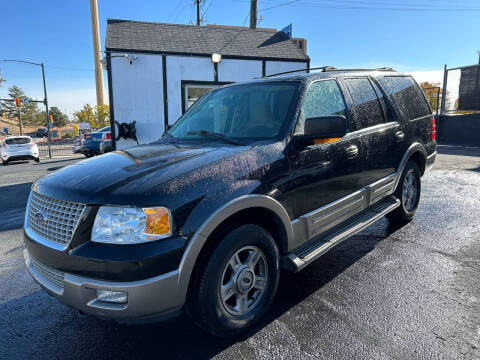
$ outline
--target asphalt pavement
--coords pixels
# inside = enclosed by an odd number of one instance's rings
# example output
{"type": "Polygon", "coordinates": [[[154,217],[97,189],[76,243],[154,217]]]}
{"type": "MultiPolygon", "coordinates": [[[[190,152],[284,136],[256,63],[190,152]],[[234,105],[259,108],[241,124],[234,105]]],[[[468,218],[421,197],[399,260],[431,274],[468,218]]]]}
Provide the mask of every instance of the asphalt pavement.
{"type": "Polygon", "coordinates": [[[24,269],[22,254],[22,228],[25,206],[31,184],[37,178],[78,160],[63,159],[38,163],[14,164],[0,169],[0,359],[41,359],[64,358],[87,359],[160,358],[281,359],[480,359],[480,149],[458,146],[440,146],[435,168],[423,178],[421,204],[413,221],[402,228],[394,228],[384,218],[359,234],[346,241],[298,274],[282,272],[278,295],[264,322],[245,338],[236,341],[216,339],[200,331],[185,317],[167,323],[146,325],[120,325],[113,322],[79,316],[75,310],[59,303],[41,290],[24,269]]]}

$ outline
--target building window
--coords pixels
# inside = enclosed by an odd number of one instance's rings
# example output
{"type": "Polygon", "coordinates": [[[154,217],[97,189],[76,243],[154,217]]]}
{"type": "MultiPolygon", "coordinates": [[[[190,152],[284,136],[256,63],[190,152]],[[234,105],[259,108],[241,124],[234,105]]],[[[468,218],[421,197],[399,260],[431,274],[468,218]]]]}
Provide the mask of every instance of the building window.
{"type": "Polygon", "coordinates": [[[183,110],[185,111],[195,102],[202,96],[212,89],[221,86],[219,85],[190,85],[186,84],[184,88],[184,96],[185,100],[184,105],[185,106],[183,110]]]}
{"type": "Polygon", "coordinates": [[[182,81],[182,114],[194,103],[201,97],[208,92],[213,89],[227,84],[230,82],[220,82],[198,81],[182,81]]]}

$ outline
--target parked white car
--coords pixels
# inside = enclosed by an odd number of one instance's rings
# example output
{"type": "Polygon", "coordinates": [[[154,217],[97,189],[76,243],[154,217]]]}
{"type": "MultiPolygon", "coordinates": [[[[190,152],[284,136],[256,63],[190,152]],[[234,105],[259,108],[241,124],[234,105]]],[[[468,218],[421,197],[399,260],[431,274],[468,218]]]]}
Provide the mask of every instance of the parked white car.
{"type": "Polygon", "coordinates": [[[5,137],[1,145],[1,150],[0,152],[3,165],[7,165],[9,161],[24,160],[33,160],[39,163],[39,151],[38,147],[30,136],[9,136],[5,137]]]}

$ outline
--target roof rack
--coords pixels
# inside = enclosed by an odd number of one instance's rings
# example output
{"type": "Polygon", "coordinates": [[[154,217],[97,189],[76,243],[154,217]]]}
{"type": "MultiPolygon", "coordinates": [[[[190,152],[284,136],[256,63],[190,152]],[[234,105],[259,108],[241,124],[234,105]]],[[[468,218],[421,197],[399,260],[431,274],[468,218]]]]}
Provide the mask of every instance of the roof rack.
{"type": "Polygon", "coordinates": [[[303,71],[317,70],[321,70],[325,71],[325,69],[336,69],[332,66],[322,66],[324,67],[320,67],[306,68],[288,71],[277,73],[266,75],[261,78],[265,78],[280,75],[292,73],[303,71]]]}
{"type": "Polygon", "coordinates": [[[351,68],[339,69],[332,67],[323,71],[395,71],[394,69],[390,67],[372,68],[351,68]]]}
{"type": "Polygon", "coordinates": [[[317,70],[322,70],[322,72],[343,71],[395,71],[393,68],[389,67],[376,68],[372,68],[368,69],[369,68],[360,69],[362,68],[354,69],[355,68],[347,69],[339,69],[332,66],[322,66],[324,67],[320,67],[306,68],[294,70],[282,72],[262,76],[262,78],[266,78],[281,75],[298,72],[304,71],[317,70]]]}

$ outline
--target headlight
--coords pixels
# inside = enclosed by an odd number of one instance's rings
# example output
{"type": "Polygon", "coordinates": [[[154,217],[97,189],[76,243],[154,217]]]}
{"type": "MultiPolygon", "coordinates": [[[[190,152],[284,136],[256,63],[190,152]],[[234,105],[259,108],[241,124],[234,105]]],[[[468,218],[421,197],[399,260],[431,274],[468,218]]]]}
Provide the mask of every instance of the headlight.
{"type": "Polygon", "coordinates": [[[117,244],[134,244],[147,242],[171,236],[172,229],[171,220],[171,214],[169,210],[163,207],[147,208],[101,206],[97,214],[92,231],[91,240],[95,242],[117,244]]]}

